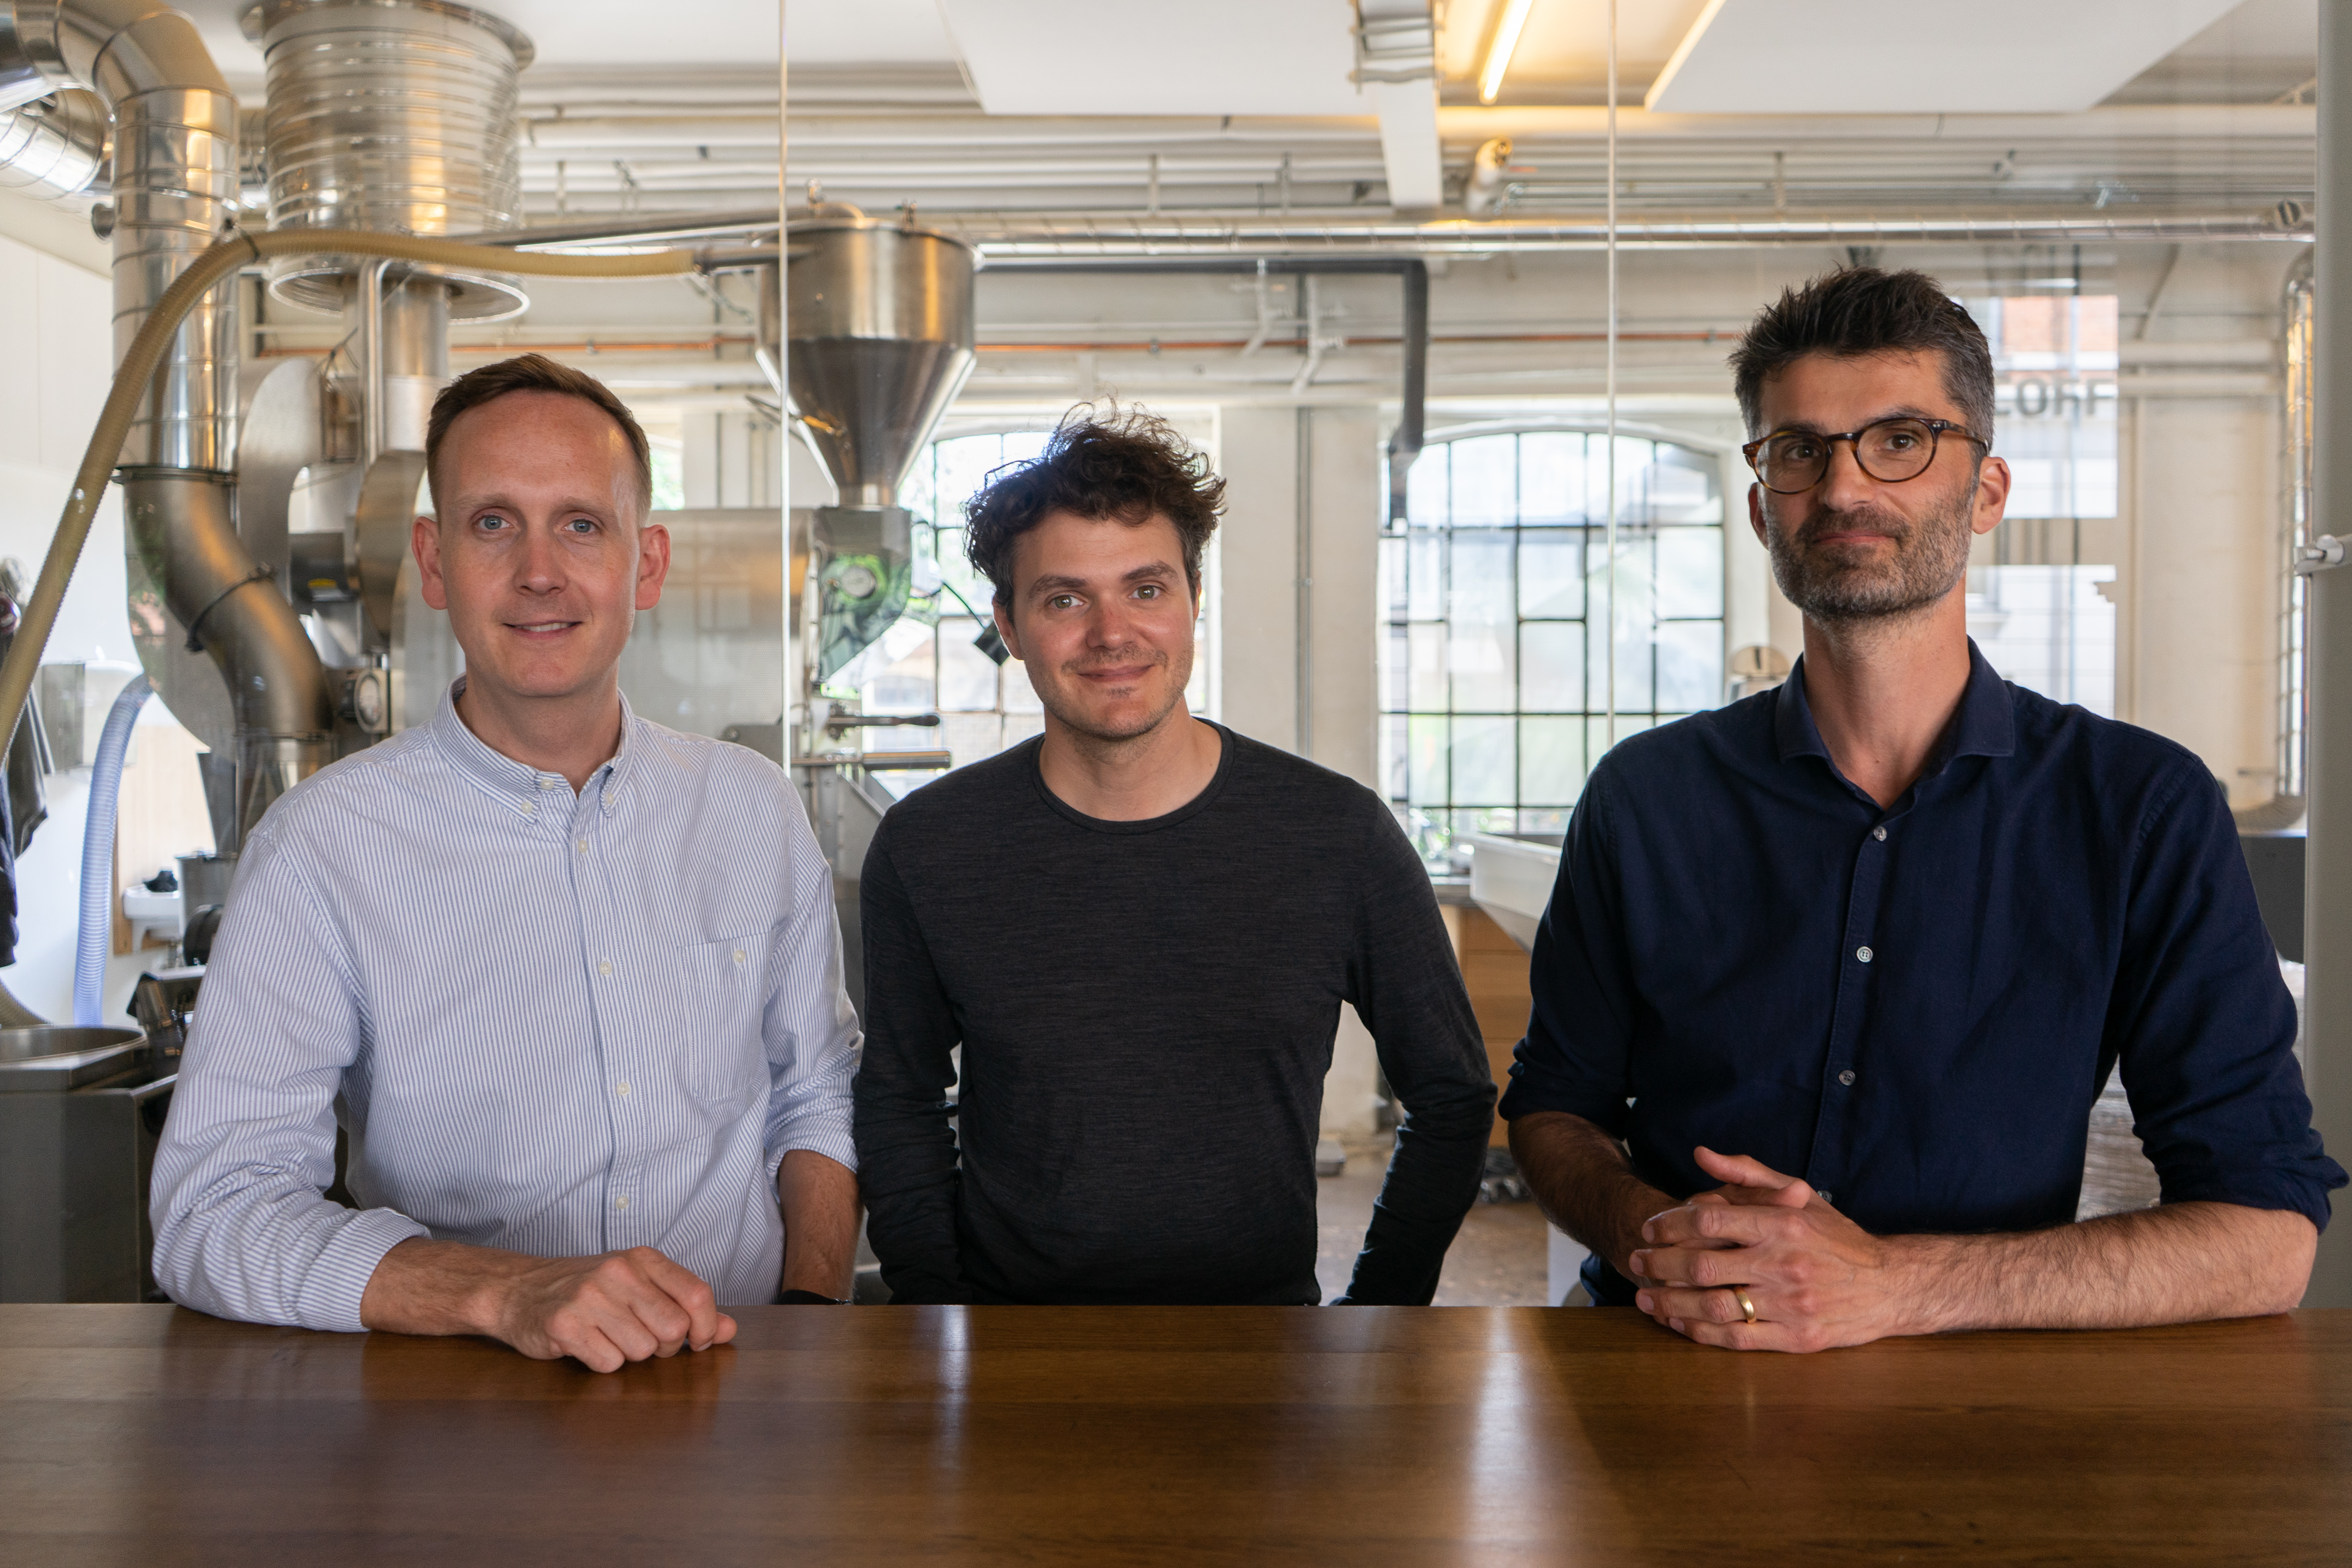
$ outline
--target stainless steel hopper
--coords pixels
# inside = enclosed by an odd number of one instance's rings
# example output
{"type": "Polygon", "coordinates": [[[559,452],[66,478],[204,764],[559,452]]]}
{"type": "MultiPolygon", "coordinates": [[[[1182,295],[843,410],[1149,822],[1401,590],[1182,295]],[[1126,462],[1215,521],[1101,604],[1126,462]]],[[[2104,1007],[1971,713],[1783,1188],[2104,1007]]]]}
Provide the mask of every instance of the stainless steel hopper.
{"type": "Polygon", "coordinates": [[[762,357],[772,378],[777,377],[778,315],[783,317],[782,386],[805,437],[838,487],[839,505],[814,510],[810,577],[818,589],[819,618],[809,669],[815,681],[834,674],[886,630],[904,609],[912,579],[911,516],[900,504],[900,487],[973,367],[973,249],[960,239],[909,226],[870,219],[853,207],[828,203],[790,227],[783,279],[770,275],[763,295],[762,357]]]}

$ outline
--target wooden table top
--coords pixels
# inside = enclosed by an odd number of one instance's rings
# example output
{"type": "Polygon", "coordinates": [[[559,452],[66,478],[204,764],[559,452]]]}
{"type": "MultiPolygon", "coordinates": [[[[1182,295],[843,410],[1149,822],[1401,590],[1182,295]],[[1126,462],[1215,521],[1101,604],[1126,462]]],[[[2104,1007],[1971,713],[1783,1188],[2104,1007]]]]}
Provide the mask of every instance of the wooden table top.
{"type": "Polygon", "coordinates": [[[1499,1309],[750,1309],[735,1345],[601,1376],[477,1342],[317,1334],[231,1324],[165,1306],[0,1306],[0,1560],[15,1563],[950,1562],[1491,1563],[2020,1561],[2344,1562],[2352,1556],[2352,1310],[2132,1333],[1984,1335],[1895,1342],[1814,1357],[1747,1356],[1687,1345],[1630,1310],[1499,1309]]]}

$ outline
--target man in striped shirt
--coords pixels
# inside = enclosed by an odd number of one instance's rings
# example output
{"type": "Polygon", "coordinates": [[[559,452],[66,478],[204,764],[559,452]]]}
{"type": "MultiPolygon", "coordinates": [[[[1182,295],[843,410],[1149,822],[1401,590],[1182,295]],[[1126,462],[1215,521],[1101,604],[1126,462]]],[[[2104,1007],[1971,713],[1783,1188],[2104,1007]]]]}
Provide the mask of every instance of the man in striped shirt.
{"type": "Polygon", "coordinates": [[[177,1301],[224,1316],[331,1330],[489,1334],[536,1358],[572,1356],[600,1371],[732,1338],[721,1304],[846,1298],[858,1220],[849,1093],[861,1042],[843,982],[829,874],[788,778],[755,753],[635,718],[615,674],[635,613],[656,603],[669,558],[667,532],[649,520],[648,444],[627,408],[594,379],[529,354],[471,372],[441,393],[426,450],[438,519],[417,519],[413,542],[427,604],[447,610],[467,666],[433,721],[334,765],[285,795],[247,837],[154,1173],[155,1275],[177,1301]],[[349,1135],[350,1208],[327,1199],[338,1119],[349,1135]]]}

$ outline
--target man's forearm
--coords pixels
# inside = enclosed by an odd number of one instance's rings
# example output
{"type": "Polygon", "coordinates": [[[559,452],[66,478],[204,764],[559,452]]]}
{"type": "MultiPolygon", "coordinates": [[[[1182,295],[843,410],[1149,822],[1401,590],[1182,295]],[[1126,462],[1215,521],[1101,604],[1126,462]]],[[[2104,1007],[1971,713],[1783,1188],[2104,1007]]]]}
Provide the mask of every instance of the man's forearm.
{"type": "Polygon", "coordinates": [[[543,1258],[413,1237],[386,1251],[369,1279],[361,1306],[362,1323],[369,1330],[426,1335],[482,1333],[541,1360],[571,1355],[598,1372],[611,1372],[628,1363],[729,1341],[736,1331],[734,1321],[718,1310],[709,1285],[655,1248],[642,1247],[590,1257],[543,1258]]]}
{"type": "Polygon", "coordinates": [[[2294,1309],[2307,1285],[2317,1240],[2316,1228],[2301,1214],[2197,1201],[2172,1205],[2032,1232],[1993,1236],[1890,1237],[1896,1269],[1909,1277],[1898,1293],[1912,1321],[1890,1331],[1910,1333],[1998,1328],[2120,1328],[2277,1313],[2294,1309]]]}
{"type": "Polygon", "coordinates": [[[1626,1257],[1642,1243],[1641,1226],[1650,1216],[1674,1206],[1677,1200],[1642,1181],[1633,1172],[1622,1144],[1588,1120],[1564,1112],[1541,1111],[1520,1117],[1509,1123],[1509,1142],[1515,1162],[1547,1217],[1560,1229],[1601,1256],[1622,1274],[1633,1278],[1626,1257]]]}
{"type": "Polygon", "coordinates": [[[838,1300],[849,1298],[853,1284],[860,1213],[856,1175],[836,1161],[810,1150],[787,1152],[778,1172],[778,1190],[784,1227],[785,1257],[782,1289],[804,1290],[838,1300]]]}
{"type": "Polygon", "coordinates": [[[420,1237],[401,1242],[384,1254],[369,1279],[361,1304],[361,1321],[367,1330],[420,1335],[478,1334],[501,1338],[500,1310],[509,1287],[544,1260],[513,1252],[420,1237]]]}
{"type": "Polygon", "coordinates": [[[1488,1128],[1473,1122],[1440,1134],[1416,1123],[1422,1120],[1416,1112],[1402,1131],[1343,1300],[1351,1304],[1427,1305],[1436,1291],[1446,1254],[1468,1210],[1476,1202],[1488,1128]]]}

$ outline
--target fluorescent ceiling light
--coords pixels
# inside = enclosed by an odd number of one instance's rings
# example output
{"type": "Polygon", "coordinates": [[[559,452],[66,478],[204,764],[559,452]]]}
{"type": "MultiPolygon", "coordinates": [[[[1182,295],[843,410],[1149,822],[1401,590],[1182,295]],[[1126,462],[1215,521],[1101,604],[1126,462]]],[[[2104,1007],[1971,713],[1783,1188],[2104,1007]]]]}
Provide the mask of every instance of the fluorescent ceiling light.
{"type": "Polygon", "coordinates": [[[1505,0],[1505,6],[1479,77],[1479,93],[1481,103],[1493,103],[1497,97],[1505,76],[1532,8],[1533,0],[1505,0]]]}

